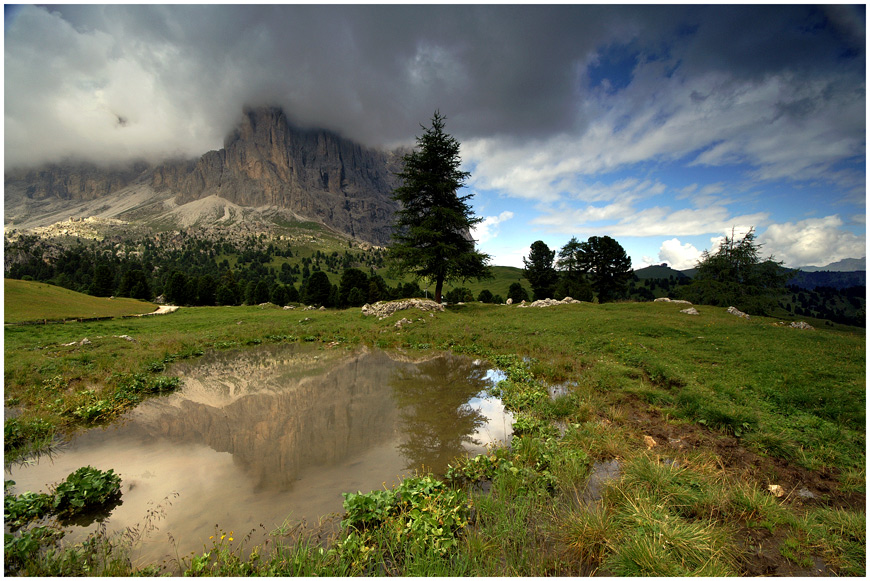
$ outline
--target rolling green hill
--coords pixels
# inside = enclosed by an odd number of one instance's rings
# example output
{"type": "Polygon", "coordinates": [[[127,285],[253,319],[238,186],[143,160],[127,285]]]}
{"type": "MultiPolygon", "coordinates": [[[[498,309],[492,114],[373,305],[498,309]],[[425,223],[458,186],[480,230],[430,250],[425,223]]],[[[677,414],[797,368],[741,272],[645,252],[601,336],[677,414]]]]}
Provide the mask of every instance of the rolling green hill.
{"type": "Polygon", "coordinates": [[[654,265],[645,268],[634,270],[634,275],[638,277],[639,280],[650,279],[655,279],[668,278],[673,275],[676,279],[685,278],[687,275],[682,272],[663,265],[654,265]]]}
{"type": "Polygon", "coordinates": [[[153,311],[157,308],[156,304],[128,298],[117,298],[113,299],[90,296],[56,286],[43,283],[10,279],[4,279],[4,323],[13,323],[46,320],[61,320],[83,318],[110,317],[147,313],[153,311]]]}

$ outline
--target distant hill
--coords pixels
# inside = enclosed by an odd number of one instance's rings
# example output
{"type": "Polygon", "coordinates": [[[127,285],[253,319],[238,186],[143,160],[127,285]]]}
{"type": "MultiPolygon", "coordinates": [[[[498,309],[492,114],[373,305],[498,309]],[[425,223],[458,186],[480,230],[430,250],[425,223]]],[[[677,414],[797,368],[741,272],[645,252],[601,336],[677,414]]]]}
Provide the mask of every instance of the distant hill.
{"type": "Polygon", "coordinates": [[[796,271],[794,276],[787,284],[802,288],[812,290],[818,287],[831,287],[839,290],[852,287],[866,286],[866,271],[841,272],[837,271],[796,271]]]}
{"type": "Polygon", "coordinates": [[[802,272],[817,272],[821,271],[838,272],[843,272],[866,271],[866,256],[858,259],[854,258],[848,258],[821,267],[811,266],[798,267],[802,272]]]}
{"type": "Polygon", "coordinates": [[[668,278],[673,276],[677,279],[684,278],[687,276],[682,272],[671,268],[665,264],[660,265],[655,265],[635,270],[633,274],[641,280],[648,279],[668,278]]]}
{"type": "Polygon", "coordinates": [[[151,303],[128,298],[111,299],[90,296],[60,287],[38,282],[8,279],[4,279],[4,323],[11,323],[48,320],[61,320],[83,318],[114,317],[152,312],[157,309],[157,305],[151,303]]]}

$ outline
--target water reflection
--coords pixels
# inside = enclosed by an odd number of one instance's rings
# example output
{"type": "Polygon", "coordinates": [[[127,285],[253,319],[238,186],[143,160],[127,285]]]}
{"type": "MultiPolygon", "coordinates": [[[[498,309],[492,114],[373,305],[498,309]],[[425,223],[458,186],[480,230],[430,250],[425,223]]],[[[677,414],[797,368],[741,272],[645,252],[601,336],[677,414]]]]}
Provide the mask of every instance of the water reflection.
{"type": "MultiPolygon", "coordinates": [[[[140,524],[150,505],[178,493],[159,527],[177,540],[179,553],[200,550],[215,524],[236,532],[263,525],[272,529],[287,517],[313,519],[341,510],[342,492],[374,490],[423,465],[438,474],[456,456],[481,450],[491,440],[509,438],[511,420],[497,400],[486,399],[482,394],[492,383],[492,375],[483,365],[465,358],[443,355],[419,361],[379,351],[318,350],[304,344],[211,353],[195,361],[175,365],[171,372],[183,378],[184,388],[170,396],[149,400],[127,414],[121,423],[84,433],[50,461],[14,468],[10,477],[17,482],[15,492],[44,490],[80,466],[91,465],[104,470],[112,467],[123,479],[123,504],[114,510],[108,522],[110,531],[140,524]]],[[[164,535],[145,548],[142,555],[159,560],[168,550],[164,535]]],[[[68,539],[78,541],[84,534],[71,534],[68,539]]]]}
{"type": "Polygon", "coordinates": [[[481,442],[473,437],[487,420],[478,408],[469,405],[469,401],[490,385],[486,380],[486,370],[476,362],[465,358],[442,356],[405,368],[395,368],[391,375],[390,381],[406,440],[398,446],[408,462],[406,468],[419,468],[422,462],[427,468],[437,471],[444,470],[453,459],[464,454],[468,446],[480,446],[481,442]]]}

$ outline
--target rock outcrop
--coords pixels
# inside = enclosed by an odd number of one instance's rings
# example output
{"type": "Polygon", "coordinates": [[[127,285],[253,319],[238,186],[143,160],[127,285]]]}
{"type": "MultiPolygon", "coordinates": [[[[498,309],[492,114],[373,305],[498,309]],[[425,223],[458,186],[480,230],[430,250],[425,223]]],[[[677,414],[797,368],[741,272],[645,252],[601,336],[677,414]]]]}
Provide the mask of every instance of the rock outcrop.
{"type": "Polygon", "coordinates": [[[748,314],[741,311],[735,307],[731,306],[729,306],[727,310],[728,313],[742,318],[749,319],[750,317],[748,314]]]}
{"type": "Polygon", "coordinates": [[[654,302],[666,302],[678,304],[686,304],[691,305],[692,303],[690,301],[682,300],[671,299],[666,297],[662,297],[654,299],[654,302]]]}
{"type": "Polygon", "coordinates": [[[527,305],[524,303],[518,306],[524,308],[531,307],[543,308],[547,307],[560,305],[581,303],[581,301],[566,296],[563,300],[557,300],[549,298],[545,299],[537,300],[527,305]]]}
{"type": "Polygon", "coordinates": [[[444,311],[444,305],[435,302],[429,299],[421,299],[413,298],[386,302],[380,301],[373,305],[365,304],[361,309],[362,314],[366,316],[377,316],[379,320],[386,318],[397,312],[408,309],[415,308],[424,311],[444,311]]]}

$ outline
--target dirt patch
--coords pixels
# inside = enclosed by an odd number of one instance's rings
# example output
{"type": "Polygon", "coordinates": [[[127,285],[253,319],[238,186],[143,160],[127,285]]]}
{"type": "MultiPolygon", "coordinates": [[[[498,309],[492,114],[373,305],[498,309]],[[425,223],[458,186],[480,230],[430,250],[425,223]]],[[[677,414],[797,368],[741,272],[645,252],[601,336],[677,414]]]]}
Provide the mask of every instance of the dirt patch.
{"type": "Polygon", "coordinates": [[[653,437],[658,445],[655,449],[660,454],[666,454],[669,449],[674,451],[697,450],[711,450],[719,458],[722,468],[734,475],[759,484],[765,488],[773,484],[779,484],[785,491],[786,501],[808,505],[822,505],[837,508],[864,510],[866,503],[866,495],[862,493],[844,492],[840,489],[839,472],[835,470],[812,471],[790,463],[783,459],[764,456],[748,449],[740,439],[695,425],[673,424],[666,421],[659,412],[636,397],[626,403],[627,423],[643,434],[653,437]]]}
{"type": "Polygon", "coordinates": [[[748,528],[742,527],[738,533],[742,546],[742,564],[744,568],[743,574],[747,576],[777,576],[800,577],[832,576],[837,573],[830,569],[820,557],[815,556],[811,557],[812,563],[809,567],[803,567],[785,558],[780,552],[780,548],[788,536],[787,532],[778,529],[772,532],[765,528],[748,528]]]}
{"type": "MultiPolygon", "coordinates": [[[[784,488],[783,500],[797,510],[818,506],[864,511],[866,507],[866,494],[842,491],[838,480],[839,472],[835,470],[811,471],[778,458],[764,456],[746,448],[740,439],[695,425],[671,424],[660,413],[638,398],[625,402],[626,422],[641,438],[646,434],[656,441],[655,452],[666,457],[671,450],[675,456],[686,451],[710,450],[718,457],[721,468],[734,477],[754,483],[765,489],[770,485],[776,484],[784,488]]],[[[788,560],[779,551],[789,532],[783,528],[772,530],[762,527],[749,527],[741,524],[734,535],[742,552],[743,575],[782,576],[828,576],[836,574],[819,556],[812,556],[812,565],[802,566],[788,560]]]]}

